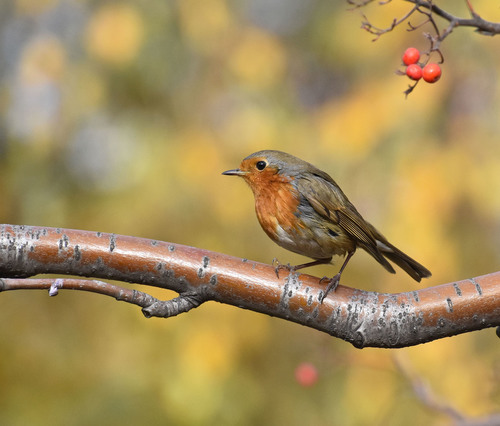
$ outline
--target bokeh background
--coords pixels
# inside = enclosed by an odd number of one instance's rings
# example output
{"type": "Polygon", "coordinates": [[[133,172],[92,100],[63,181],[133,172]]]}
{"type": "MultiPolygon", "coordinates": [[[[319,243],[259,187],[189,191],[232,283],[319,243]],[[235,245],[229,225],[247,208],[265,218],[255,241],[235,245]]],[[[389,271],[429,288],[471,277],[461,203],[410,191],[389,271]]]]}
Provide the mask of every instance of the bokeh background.
{"type": "MultiPolygon", "coordinates": [[[[349,11],[346,2],[330,0],[181,0],[175,1],[5,0],[0,3],[0,211],[2,223],[54,226],[125,234],[192,245],[260,261],[304,262],[303,258],[275,246],[260,229],[254,214],[252,194],[242,181],[219,174],[238,165],[244,156],[261,149],[283,149],[331,173],[361,212],[395,244],[428,267],[434,275],[420,286],[430,286],[497,271],[500,263],[500,85],[500,38],[480,36],[469,29],[458,29],[443,43],[443,78],[434,86],[422,82],[406,100],[407,77],[396,75],[402,52],[410,46],[426,49],[425,27],[411,33],[400,27],[373,43],[372,36],[360,29],[361,11],[349,11]]],[[[421,402],[412,388],[412,377],[425,382],[438,399],[473,417],[500,411],[500,372],[499,341],[492,329],[401,350],[355,349],[350,345],[299,325],[211,302],[177,318],[146,320],[137,308],[101,296],[65,291],[50,299],[45,292],[18,291],[0,294],[0,425],[228,424],[315,425],[448,425],[451,419],[421,402]],[[311,388],[299,385],[293,371],[304,361],[315,365],[319,379],[311,388]],[[404,373],[395,365],[395,358],[406,367],[404,373]]],[[[405,291],[419,287],[404,273],[389,275],[365,253],[356,254],[343,276],[344,285],[390,292],[405,291]]],[[[373,23],[384,27],[411,7],[401,0],[382,7],[375,5],[362,9],[373,23]]],[[[475,10],[491,21],[500,21],[499,5],[488,0],[474,0],[475,10]]],[[[438,3],[461,16],[468,16],[464,3],[451,0],[438,3]]],[[[337,271],[329,266],[307,271],[320,277],[337,271]]],[[[175,293],[155,291],[155,295],[167,299],[175,293]]]]}

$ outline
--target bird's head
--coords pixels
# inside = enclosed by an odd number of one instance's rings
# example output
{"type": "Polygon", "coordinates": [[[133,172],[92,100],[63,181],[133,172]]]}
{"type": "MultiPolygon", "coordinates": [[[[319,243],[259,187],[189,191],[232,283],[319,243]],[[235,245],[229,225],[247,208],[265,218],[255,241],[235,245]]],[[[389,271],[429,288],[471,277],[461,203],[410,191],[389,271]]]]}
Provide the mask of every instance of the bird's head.
{"type": "Polygon", "coordinates": [[[294,179],[298,175],[306,171],[313,166],[306,162],[298,158],[284,152],[272,150],[262,150],[254,153],[243,159],[238,169],[227,170],[221,174],[226,175],[231,175],[243,177],[250,186],[254,190],[260,186],[278,182],[289,182],[294,179]]]}

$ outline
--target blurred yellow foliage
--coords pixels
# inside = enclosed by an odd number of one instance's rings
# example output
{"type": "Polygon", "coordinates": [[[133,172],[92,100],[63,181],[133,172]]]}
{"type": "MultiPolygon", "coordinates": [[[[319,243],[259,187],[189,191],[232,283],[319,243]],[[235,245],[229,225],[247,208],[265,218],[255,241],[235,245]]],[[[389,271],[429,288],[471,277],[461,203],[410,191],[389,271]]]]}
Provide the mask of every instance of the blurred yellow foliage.
{"type": "Polygon", "coordinates": [[[21,66],[20,73],[24,83],[28,85],[34,85],[46,82],[48,80],[59,80],[63,76],[66,66],[66,51],[59,39],[49,36],[34,39],[32,43],[28,44],[24,50],[20,65],[21,66]]]}
{"type": "MultiPolygon", "coordinates": [[[[174,163],[178,170],[178,173],[184,175],[188,181],[194,188],[198,187],[206,176],[206,172],[207,166],[216,173],[223,168],[220,153],[217,148],[217,144],[211,135],[202,129],[193,127],[187,129],[184,133],[179,135],[178,144],[179,150],[174,155],[178,160],[174,163]]],[[[200,189],[207,190],[206,186],[201,185],[200,189]]]]}
{"type": "Polygon", "coordinates": [[[372,99],[372,93],[363,93],[359,92],[357,95],[353,94],[347,100],[335,101],[324,106],[318,113],[316,117],[315,127],[318,129],[319,141],[330,149],[334,150],[336,155],[346,159],[350,159],[366,155],[373,145],[378,142],[382,131],[387,126],[387,122],[379,114],[383,109],[375,107],[376,99],[372,102],[367,102],[367,99],[372,99]]]}
{"type": "Polygon", "coordinates": [[[231,38],[234,19],[229,10],[225,0],[206,0],[202,1],[192,0],[177,0],[177,6],[179,10],[180,25],[182,30],[189,40],[192,47],[203,53],[216,52],[231,38]]]}
{"type": "Polygon", "coordinates": [[[234,344],[237,342],[231,334],[231,330],[225,330],[220,328],[215,330],[211,327],[197,327],[190,336],[190,339],[184,342],[184,346],[179,348],[183,356],[179,360],[180,366],[179,366],[181,374],[192,374],[202,381],[206,381],[223,380],[231,372],[234,367],[235,357],[234,353],[235,349],[234,344]]]}
{"type": "Polygon", "coordinates": [[[65,94],[69,100],[66,104],[67,111],[69,116],[75,119],[81,115],[83,111],[96,111],[108,98],[108,87],[103,80],[102,76],[92,67],[88,64],[79,66],[73,66],[68,74],[66,90],[65,94]]]}
{"type": "Polygon", "coordinates": [[[21,14],[34,15],[40,14],[45,10],[57,3],[57,0],[15,0],[16,11],[21,14]]]}
{"type": "Polygon", "coordinates": [[[343,406],[349,406],[348,401],[355,399],[359,393],[360,384],[363,388],[363,391],[372,396],[363,405],[363,409],[356,414],[356,424],[383,424],[392,406],[392,402],[397,395],[397,387],[392,372],[380,369],[365,368],[361,366],[358,368],[350,369],[344,391],[342,392],[343,406]]]}
{"type": "Polygon", "coordinates": [[[244,85],[248,85],[255,88],[264,89],[278,83],[283,79],[286,66],[286,55],[278,41],[271,35],[255,28],[248,28],[240,34],[238,41],[230,55],[229,62],[229,68],[240,81],[244,85]]]}
{"type": "Polygon", "coordinates": [[[230,112],[228,116],[220,130],[221,137],[227,142],[227,146],[240,155],[247,155],[279,141],[280,137],[280,129],[273,115],[273,111],[269,107],[263,106],[256,106],[250,102],[230,112]]]}
{"type": "Polygon", "coordinates": [[[98,9],[92,17],[87,28],[86,46],[90,53],[102,61],[118,66],[122,66],[131,62],[138,54],[143,42],[144,36],[144,24],[137,8],[129,4],[114,3],[104,4],[104,5],[98,9]]]}

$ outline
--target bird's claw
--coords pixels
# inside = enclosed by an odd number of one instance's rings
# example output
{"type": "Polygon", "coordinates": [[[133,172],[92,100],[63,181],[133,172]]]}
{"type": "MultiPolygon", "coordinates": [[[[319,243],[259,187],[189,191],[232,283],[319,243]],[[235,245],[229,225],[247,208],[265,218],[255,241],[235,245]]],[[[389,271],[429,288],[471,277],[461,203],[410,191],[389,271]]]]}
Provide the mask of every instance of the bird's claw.
{"type": "Polygon", "coordinates": [[[322,295],[319,296],[319,301],[321,305],[330,291],[335,292],[335,291],[339,284],[340,280],[340,272],[333,277],[331,278],[326,277],[326,276],[320,279],[320,284],[324,282],[328,282],[328,284],[325,291],[322,295]]]}
{"type": "Polygon", "coordinates": [[[286,264],[281,264],[277,258],[273,258],[272,263],[273,266],[275,266],[275,272],[278,279],[279,277],[279,271],[283,269],[285,269],[289,271],[290,272],[294,272],[295,270],[295,268],[289,263],[285,265],[286,264]]]}

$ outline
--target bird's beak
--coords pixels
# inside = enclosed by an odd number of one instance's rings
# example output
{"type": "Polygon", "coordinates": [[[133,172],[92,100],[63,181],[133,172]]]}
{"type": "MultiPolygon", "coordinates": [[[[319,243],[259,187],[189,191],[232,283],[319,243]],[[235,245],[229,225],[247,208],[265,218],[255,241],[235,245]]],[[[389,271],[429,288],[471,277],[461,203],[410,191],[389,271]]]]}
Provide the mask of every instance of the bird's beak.
{"type": "Polygon", "coordinates": [[[222,175],[230,175],[243,176],[247,174],[248,173],[239,169],[231,169],[233,170],[228,170],[222,173],[222,175]]]}

